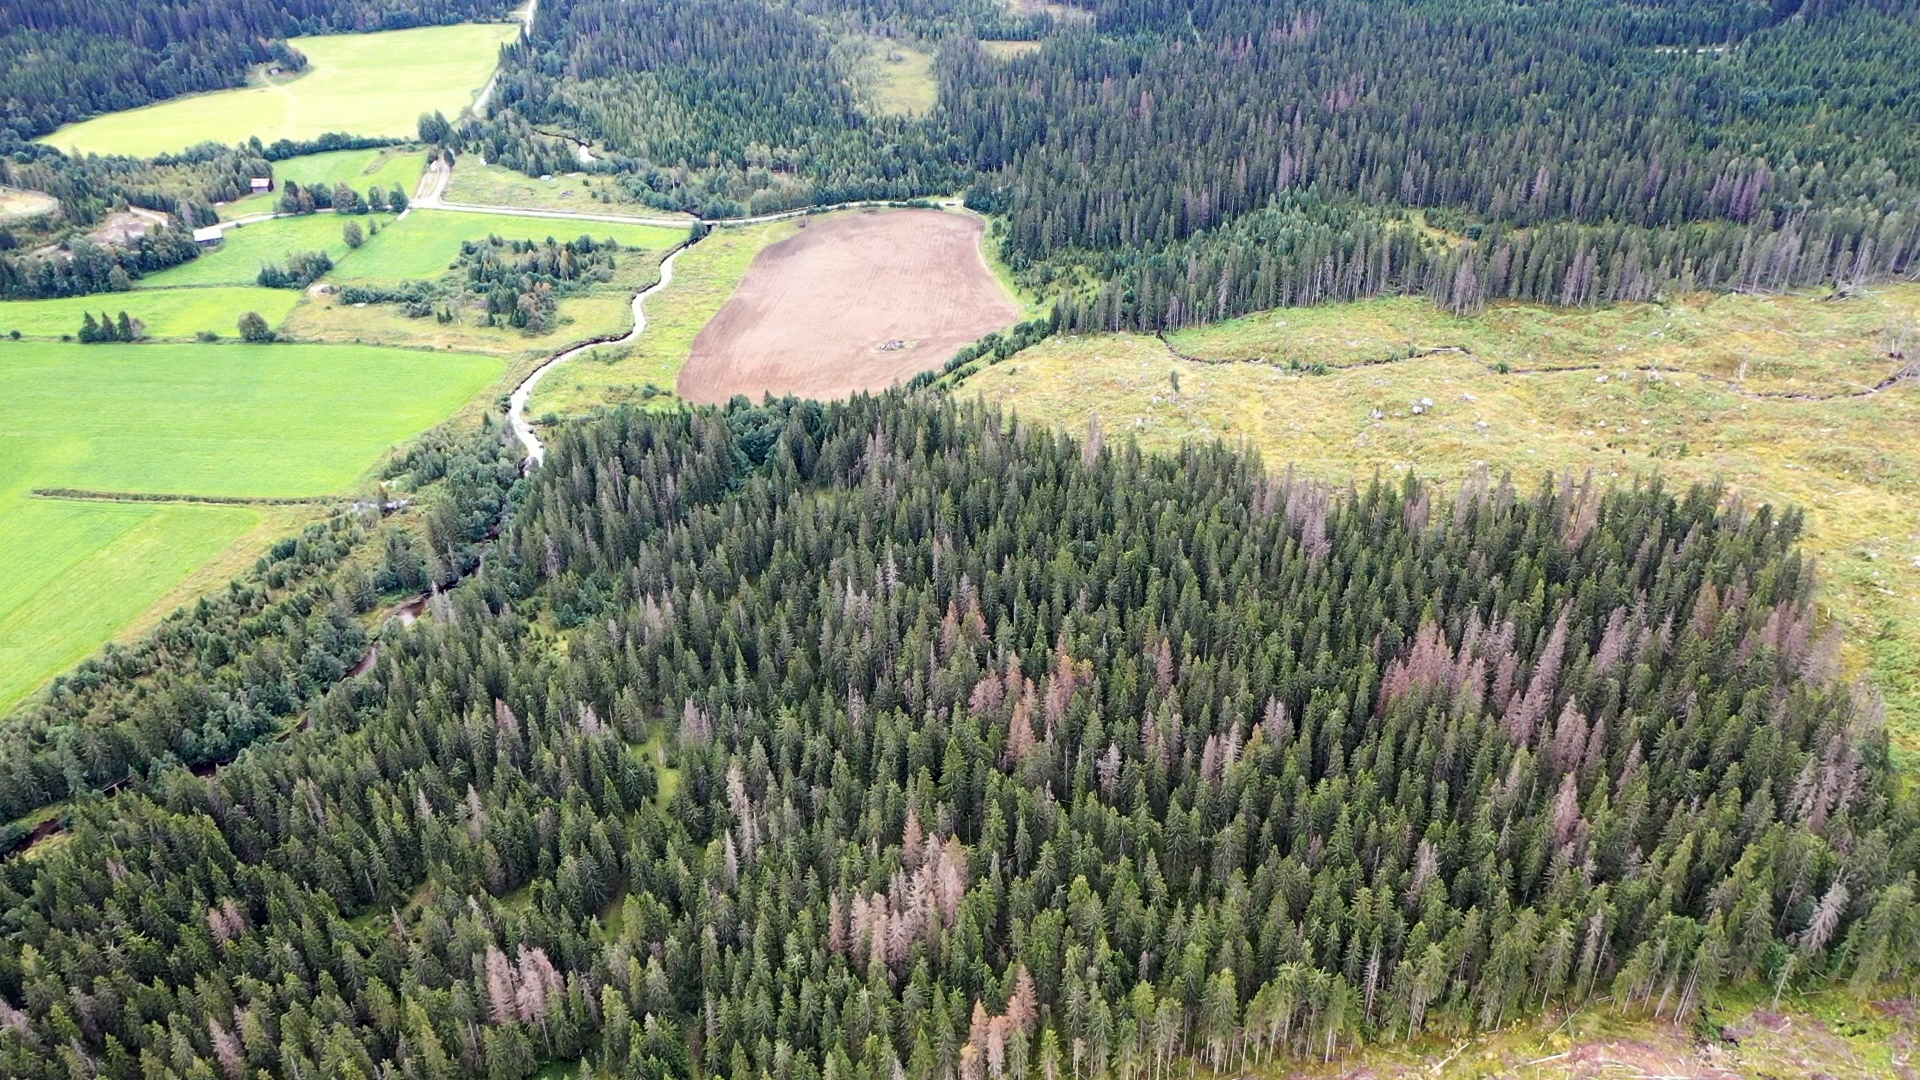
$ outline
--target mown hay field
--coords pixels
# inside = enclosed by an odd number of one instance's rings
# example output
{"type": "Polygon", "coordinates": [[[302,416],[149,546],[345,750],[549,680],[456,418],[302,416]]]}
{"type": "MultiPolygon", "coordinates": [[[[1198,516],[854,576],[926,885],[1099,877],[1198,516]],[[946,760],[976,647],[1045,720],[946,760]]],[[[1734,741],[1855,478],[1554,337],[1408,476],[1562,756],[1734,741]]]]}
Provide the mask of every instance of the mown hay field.
{"type": "Polygon", "coordinates": [[[10,707],[55,674],[88,655],[167,594],[173,585],[222,552],[261,521],[261,513],[252,507],[163,504],[101,503],[35,499],[15,493],[0,494],[0,547],[7,551],[8,572],[0,577],[0,711],[10,707]]]}
{"type": "Polygon", "coordinates": [[[0,582],[0,710],[103,643],[263,520],[254,507],[45,499],[31,495],[37,487],[217,496],[304,497],[347,490],[387,450],[451,414],[500,375],[501,361],[472,355],[333,346],[88,345],[0,341],[0,390],[9,402],[6,438],[0,438],[0,551],[6,551],[8,571],[0,582]]]}
{"type": "Polygon", "coordinates": [[[965,379],[959,390],[1017,409],[1023,417],[1083,432],[1097,413],[1106,436],[1166,450],[1194,437],[1242,441],[1260,450],[1269,467],[1343,482],[1410,473],[1454,483],[1483,467],[1528,487],[1565,473],[1627,483],[1659,473],[1669,484],[1722,479],[1747,502],[1801,506],[1807,513],[1806,545],[1826,574],[1825,612],[1842,632],[1847,670],[1866,675],[1885,696],[1898,746],[1920,750],[1920,454],[1920,383],[1872,390],[1894,370],[1887,345],[1920,315],[1920,287],[1902,284],[1839,302],[1810,297],[1703,297],[1661,308],[1652,304],[1580,313],[1504,304],[1470,320],[1448,317],[1420,300],[1391,300],[1280,311],[1160,339],[1133,334],[1053,338],[965,379]]]}
{"type": "Polygon", "coordinates": [[[610,238],[626,246],[655,251],[668,250],[683,241],[687,233],[681,229],[557,218],[417,209],[340,260],[328,281],[391,281],[435,277],[447,271],[458,255],[462,241],[483,239],[491,235],[513,240],[573,240],[585,234],[599,240],[610,238]]]}
{"type": "Polygon", "coordinates": [[[184,97],[69,124],[37,140],[65,150],[150,157],[208,141],[232,144],[256,136],[268,143],[280,139],[309,140],[330,132],[368,136],[407,137],[414,134],[419,114],[438,110],[451,118],[472,103],[497,66],[499,49],[519,32],[518,22],[425,27],[392,31],[293,38],[290,44],[309,58],[308,70],[289,80],[184,97]]]}
{"type": "Polygon", "coordinates": [[[254,311],[276,326],[292,311],[301,296],[297,291],[237,285],[199,288],[152,289],[45,300],[0,301],[0,335],[16,330],[28,338],[53,339],[78,333],[85,314],[117,316],[122,310],[145,323],[147,337],[157,340],[191,340],[204,330],[230,340],[237,337],[237,320],[242,312],[254,311]]]}
{"type": "MultiPolygon", "coordinates": [[[[290,180],[301,187],[322,186],[329,190],[343,182],[364,196],[371,187],[390,192],[397,185],[410,200],[415,194],[427,163],[425,151],[391,147],[382,149],[347,150],[300,156],[273,163],[273,177],[279,190],[290,180]]],[[[270,212],[276,209],[281,192],[277,190],[243,198],[219,207],[222,218],[232,219],[259,212],[270,212]]]]}

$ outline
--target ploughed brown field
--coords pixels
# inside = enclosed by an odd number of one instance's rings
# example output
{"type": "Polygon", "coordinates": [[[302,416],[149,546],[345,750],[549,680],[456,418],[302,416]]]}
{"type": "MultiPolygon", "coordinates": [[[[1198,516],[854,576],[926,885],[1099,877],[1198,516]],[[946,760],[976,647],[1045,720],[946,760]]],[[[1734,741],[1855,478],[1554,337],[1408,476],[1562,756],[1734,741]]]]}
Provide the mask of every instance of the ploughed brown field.
{"type": "Polygon", "coordinates": [[[863,390],[881,390],[944,363],[958,347],[1017,321],[1021,310],[986,265],[980,251],[982,219],[922,208],[838,214],[810,219],[802,231],[759,252],[737,290],[696,337],[676,386],[681,397],[698,402],[722,402],[739,393],[758,401],[764,393],[833,399],[863,390]]]}

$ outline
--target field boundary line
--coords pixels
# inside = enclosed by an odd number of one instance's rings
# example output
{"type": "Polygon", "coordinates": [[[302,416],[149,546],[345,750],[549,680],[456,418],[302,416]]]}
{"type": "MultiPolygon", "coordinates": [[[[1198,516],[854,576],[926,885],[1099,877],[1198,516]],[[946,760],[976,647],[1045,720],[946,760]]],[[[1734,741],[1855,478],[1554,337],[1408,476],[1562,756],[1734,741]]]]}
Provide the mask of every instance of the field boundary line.
{"type": "Polygon", "coordinates": [[[287,497],[203,495],[184,493],[125,492],[62,487],[58,488],[33,488],[30,493],[37,498],[77,501],[128,503],[177,503],[211,505],[251,505],[284,506],[328,504],[344,501],[341,496],[299,496],[287,497]]]}

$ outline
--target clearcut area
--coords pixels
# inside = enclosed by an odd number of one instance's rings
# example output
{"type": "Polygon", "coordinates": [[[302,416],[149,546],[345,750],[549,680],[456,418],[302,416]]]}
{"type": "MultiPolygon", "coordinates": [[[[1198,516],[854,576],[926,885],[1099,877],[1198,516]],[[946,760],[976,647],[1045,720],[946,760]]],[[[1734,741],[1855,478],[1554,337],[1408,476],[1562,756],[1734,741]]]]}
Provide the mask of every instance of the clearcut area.
{"type": "Polygon", "coordinates": [[[368,136],[411,137],[420,113],[438,111],[453,117],[473,102],[496,68],[500,48],[520,32],[518,22],[423,27],[367,34],[311,36],[291,39],[291,45],[309,58],[308,70],[291,80],[174,99],[154,105],[108,114],[60,128],[38,140],[65,150],[150,157],[208,141],[235,143],[257,135],[263,142],[309,140],[330,132],[368,136]]]}

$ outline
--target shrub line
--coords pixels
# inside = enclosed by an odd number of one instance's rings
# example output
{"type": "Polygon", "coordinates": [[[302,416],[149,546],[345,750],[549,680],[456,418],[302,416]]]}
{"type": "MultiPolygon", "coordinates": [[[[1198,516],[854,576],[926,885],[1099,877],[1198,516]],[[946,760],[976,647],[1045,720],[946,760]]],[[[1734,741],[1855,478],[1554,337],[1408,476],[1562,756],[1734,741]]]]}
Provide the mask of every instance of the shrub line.
{"type": "Polygon", "coordinates": [[[340,498],[329,496],[290,497],[232,496],[167,493],[123,492],[61,487],[63,488],[32,488],[32,496],[42,498],[88,501],[123,502],[187,503],[223,505],[305,505],[337,502],[340,498]]]}

